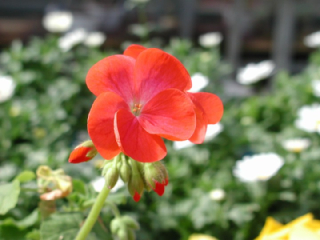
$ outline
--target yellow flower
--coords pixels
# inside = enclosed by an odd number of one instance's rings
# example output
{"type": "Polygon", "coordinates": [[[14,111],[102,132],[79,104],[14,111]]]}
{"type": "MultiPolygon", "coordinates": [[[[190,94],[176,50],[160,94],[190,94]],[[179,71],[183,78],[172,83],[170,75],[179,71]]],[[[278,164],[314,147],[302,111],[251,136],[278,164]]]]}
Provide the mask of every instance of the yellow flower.
{"type": "Polygon", "coordinates": [[[189,236],[188,240],[219,240],[214,237],[208,235],[200,234],[191,234],[193,235],[189,236]]]}
{"type": "Polygon", "coordinates": [[[285,225],[278,222],[271,217],[267,218],[265,225],[260,234],[255,240],[313,240],[320,240],[320,221],[313,219],[313,214],[309,213],[300,217],[285,225]]]}

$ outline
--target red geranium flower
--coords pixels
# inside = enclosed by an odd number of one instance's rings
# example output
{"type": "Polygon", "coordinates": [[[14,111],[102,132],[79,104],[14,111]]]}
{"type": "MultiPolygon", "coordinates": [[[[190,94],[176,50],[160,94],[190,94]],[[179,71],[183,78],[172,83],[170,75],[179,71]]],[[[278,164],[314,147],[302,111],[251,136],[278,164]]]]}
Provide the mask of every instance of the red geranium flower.
{"type": "MultiPolygon", "coordinates": [[[[207,130],[207,124],[214,124],[218,123],[221,119],[223,114],[223,104],[219,97],[214,94],[205,92],[196,92],[198,93],[187,92],[188,96],[192,101],[194,105],[194,109],[196,114],[196,128],[192,136],[188,140],[196,144],[199,144],[204,142],[205,135],[207,130]]],[[[125,50],[124,54],[132,57],[137,58],[141,52],[145,51],[148,48],[135,44],[130,46],[125,50]]],[[[188,90],[191,88],[187,89],[188,90]]]]}
{"type": "Polygon", "coordinates": [[[189,74],[182,64],[174,57],[158,49],[147,49],[136,45],[136,47],[129,47],[123,55],[116,55],[108,57],[98,62],[89,70],[86,81],[88,87],[97,97],[88,116],[88,132],[99,153],[106,159],[111,159],[121,152],[140,162],[152,162],[160,160],[166,156],[166,148],[162,137],[171,140],[187,140],[193,135],[196,127],[196,115],[193,103],[185,92],[190,89],[192,84],[189,74]]]}

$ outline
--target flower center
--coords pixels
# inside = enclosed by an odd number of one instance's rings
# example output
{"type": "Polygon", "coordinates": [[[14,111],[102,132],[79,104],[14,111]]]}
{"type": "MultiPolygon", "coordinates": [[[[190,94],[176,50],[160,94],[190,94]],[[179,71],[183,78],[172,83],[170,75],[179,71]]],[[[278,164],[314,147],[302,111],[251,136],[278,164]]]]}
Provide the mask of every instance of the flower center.
{"type": "Polygon", "coordinates": [[[135,116],[139,116],[140,114],[141,109],[142,105],[143,104],[134,104],[132,108],[132,112],[135,116]]]}

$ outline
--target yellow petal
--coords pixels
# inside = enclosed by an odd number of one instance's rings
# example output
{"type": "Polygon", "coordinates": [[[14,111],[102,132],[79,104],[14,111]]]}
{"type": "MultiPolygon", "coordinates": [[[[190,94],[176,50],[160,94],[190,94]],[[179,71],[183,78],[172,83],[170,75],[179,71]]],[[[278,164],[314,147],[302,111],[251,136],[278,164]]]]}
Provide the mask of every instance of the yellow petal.
{"type": "Polygon", "coordinates": [[[189,236],[188,240],[219,240],[211,236],[202,234],[191,234],[193,235],[189,236]]]}
{"type": "Polygon", "coordinates": [[[293,229],[292,230],[289,236],[289,239],[287,240],[320,240],[320,236],[316,234],[316,233],[311,230],[306,228],[307,227],[299,226],[298,226],[293,229]]]}
{"type": "Polygon", "coordinates": [[[278,222],[274,219],[272,217],[268,217],[262,230],[260,234],[255,240],[262,240],[263,238],[263,236],[265,236],[277,230],[283,226],[284,225],[278,222]]]}
{"type": "Polygon", "coordinates": [[[313,221],[313,216],[311,213],[307,213],[309,214],[304,215],[281,227],[271,233],[265,235],[260,238],[259,240],[279,240],[288,239],[289,235],[292,231],[294,229],[299,226],[302,226],[313,221]]]}
{"type": "Polygon", "coordinates": [[[320,231],[320,220],[312,220],[312,221],[305,224],[306,227],[313,230],[318,231],[320,231]]]}
{"type": "Polygon", "coordinates": [[[286,226],[290,228],[303,225],[309,223],[313,221],[313,215],[311,213],[307,213],[309,214],[306,214],[294,220],[286,225],[286,226]]]}

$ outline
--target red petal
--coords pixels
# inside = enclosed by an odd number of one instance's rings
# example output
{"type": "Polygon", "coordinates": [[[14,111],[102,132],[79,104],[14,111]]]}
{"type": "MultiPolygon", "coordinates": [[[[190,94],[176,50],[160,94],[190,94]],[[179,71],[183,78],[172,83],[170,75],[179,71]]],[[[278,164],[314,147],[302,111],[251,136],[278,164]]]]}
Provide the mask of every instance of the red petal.
{"type": "Polygon", "coordinates": [[[114,55],[101,60],[91,67],[87,75],[86,79],[86,83],[91,92],[97,96],[104,92],[113,92],[123,98],[126,102],[130,102],[132,100],[133,96],[134,83],[133,82],[133,71],[135,63],[134,59],[130,57],[122,55],[114,55]]]}
{"type": "Polygon", "coordinates": [[[137,202],[139,201],[141,197],[138,192],[135,192],[135,195],[133,197],[134,201],[137,202]]]}
{"type": "Polygon", "coordinates": [[[93,158],[87,157],[88,152],[92,149],[90,148],[81,146],[76,148],[71,152],[71,153],[68,160],[69,162],[70,163],[75,164],[85,162],[90,160],[93,158]]]}
{"type": "Polygon", "coordinates": [[[164,194],[165,190],[165,185],[158,182],[154,182],[156,183],[155,189],[152,189],[160,196],[162,196],[164,194]]]}
{"type": "Polygon", "coordinates": [[[135,160],[141,162],[154,162],[163,159],[167,153],[165,145],[161,137],[155,135],[151,135],[143,129],[135,116],[130,112],[126,110],[120,110],[116,113],[115,120],[115,132],[118,143],[124,153],[135,160]]]}
{"type": "Polygon", "coordinates": [[[164,185],[167,186],[169,182],[168,178],[166,178],[164,182],[164,185]]]}
{"type": "Polygon", "coordinates": [[[124,55],[129,56],[135,59],[136,59],[141,52],[147,49],[147,48],[137,44],[133,44],[131,45],[124,51],[124,55]]]}
{"type": "Polygon", "coordinates": [[[223,114],[223,104],[219,97],[216,95],[210,93],[204,92],[199,92],[197,93],[188,93],[193,102],[201,106],[208,120],[208,124],[214,124],[218,123],[221,119],[223,114]]]}
{"type": "Polygon", "coordinates": [[[137,88],[139,92],[140,100],[142,104],[146,102],[158,93],[166,89],[171,88],[176,88],[182,91],[187,90],[191,88],[192,84],[190,76],[185,68],[179,60],[167,53],[159,49],[151,48],[141,52],[136,61],[134,72],[134,77],[137,84],[137,88]]]}
{"type": "Polygon", "coordinates": [[[189,140],[190,141],[196,144],[199,144],[204,142],[205,137],[207,129],[208,121],[203,109],[201,109],[203,108],[196,103],[195,103],[196,121],[196,126],[195,130],[193,134],[189,140]]]}
{"type": "Polygon", "coordinates": [[[114,130],[114,118],[115,114],[118,110],[124,108],[129,110],[128,106],[121,97],[111,92],[107,92],[99,95],[93,104],[90,112],[88,118],[88,132],[93,142],[96,147],[98,152],[102,155],[102,157],[109,160],[116,156],[120,152],[120,148],[116,141],[114,130]]]}
{"type": "Polygon", "coordinates": [[[194,110],[194,106],[186,94],[176,89],[168,89],[159,93],[150,100],[141,110],[141,114],[138,119],[141,125],[148,133],[162,136],[171,140],[184,140],[189,139],[192,135],[195,129],[196,123],[196,118],[194,110]]]}

